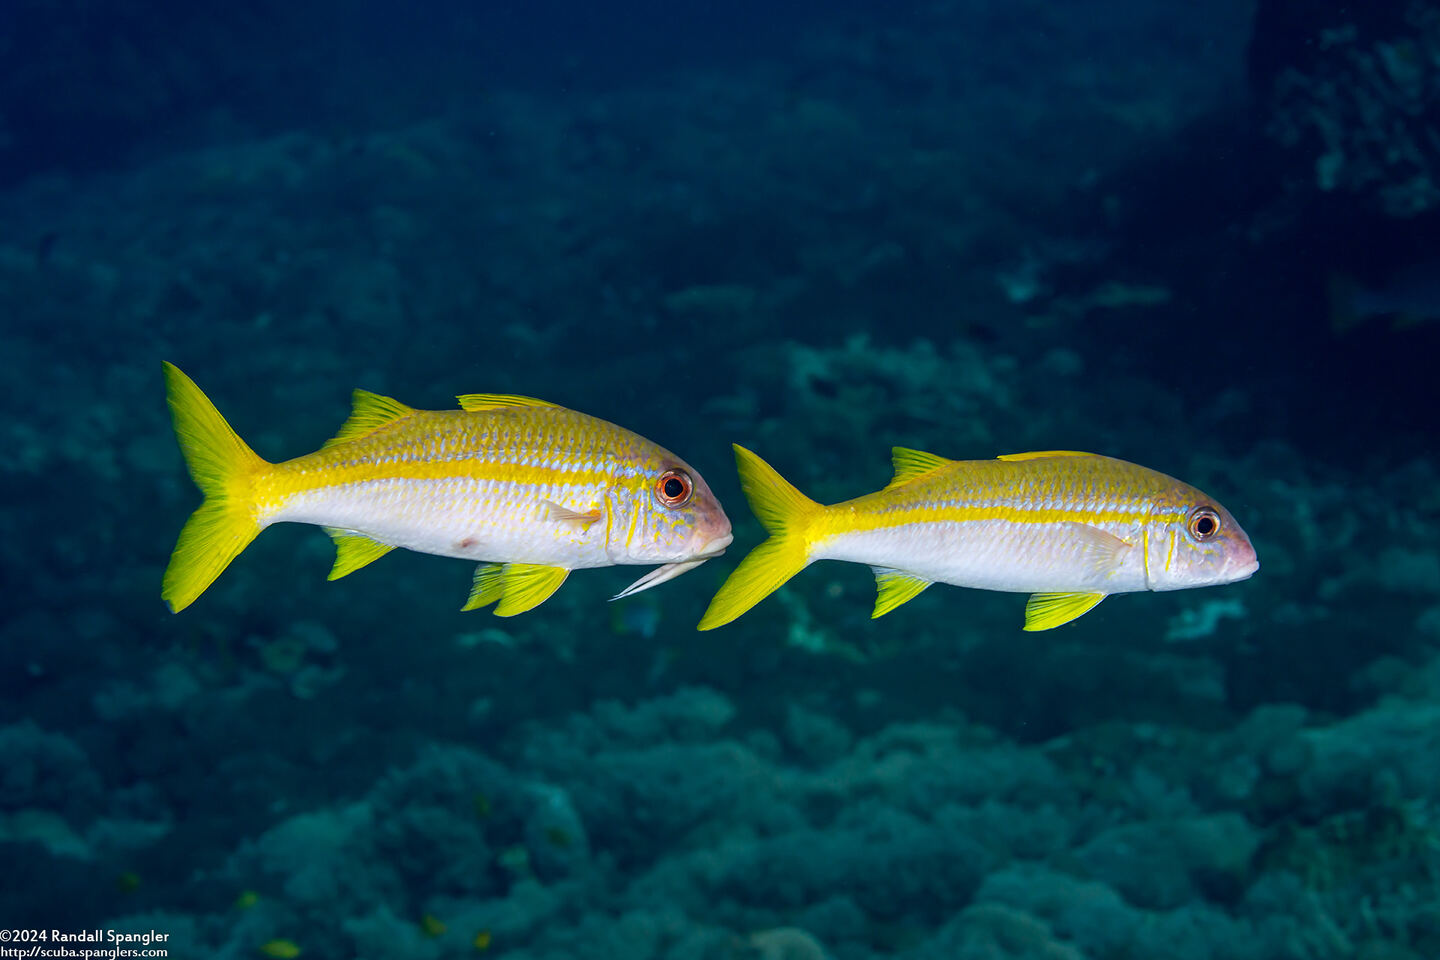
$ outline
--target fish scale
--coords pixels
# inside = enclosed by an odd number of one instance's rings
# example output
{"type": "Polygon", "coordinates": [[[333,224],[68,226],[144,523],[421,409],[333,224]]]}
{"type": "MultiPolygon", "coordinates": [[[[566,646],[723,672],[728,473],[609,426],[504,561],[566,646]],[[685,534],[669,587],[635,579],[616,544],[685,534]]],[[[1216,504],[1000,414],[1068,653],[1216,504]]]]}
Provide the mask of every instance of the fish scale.
{"type": "MultiPolygon", "coordinates": [[[[604,431],[585,421],[593,419],[562,408],[500,408],[488,417],[462,411],[416,411],[384,434],[366,436],[282,463],[257,486],[257,509],[262,526],[275,522],[305,522],[360,530],[384,542],[425,553],[480,560],[507,549],[527,562],[552,563],[567,559],[572,569],[610,565],[608,538],[590,537],[575,524],[542,523],[546,503],[579,513],[602,508],[613,488],[633,495],[645,479],[634,472],[597,470],[594,465],[605,444],[604,431]]],[[[624,441],[616,438],[607,451],[619,461],[624,441]]]]}
{"type": "Polygon", "coordinates": [[[1048,629],[1080,616],[1109,594],[1185,588],[1233,582],[1249,576],[1259,567],[1248,537],[1225,509],[1198,489],[1157,471],[1114,458],[1068,450],[1014,454],[987,461],[955,461],[904,448],[894,450],[895,479],[882,490],[827,507],[808,500],[756,455],[737,445],[736,455],[745,493],[772,537],[745,558],[717,593],[699,626],[706,630],[733,620],[813,561],[827,559],[866,563],[877,572],[878,595],[873,617],[885,614],[936,582],[990,590],[1031,593],[1025,629],[1048,629]]]}
{"type": "Polygon", "coordinates": [[[1038,592],[1053,590],[1061,579],[1067,587],[1105,588],[1112,593],[1145,589],[1144,570],[1138,554],[1115,567],[1087,569],[1092,553],[1087,540],[1074,536],[1073,524],[1083,524],[1130,543],[1143,538],[1146,526],[1163,526],[1182,518],[1184,511],[1170,492],[1170,478],[1126,462],[1099,456],[1065,456],[1017,462],[1001,460],[960,462],[899,486],[855,499],[845,513],[827,512],[812,553],[813,559],[837,559],[902,568],[928,580],[1001,591],[1038,592]]]}

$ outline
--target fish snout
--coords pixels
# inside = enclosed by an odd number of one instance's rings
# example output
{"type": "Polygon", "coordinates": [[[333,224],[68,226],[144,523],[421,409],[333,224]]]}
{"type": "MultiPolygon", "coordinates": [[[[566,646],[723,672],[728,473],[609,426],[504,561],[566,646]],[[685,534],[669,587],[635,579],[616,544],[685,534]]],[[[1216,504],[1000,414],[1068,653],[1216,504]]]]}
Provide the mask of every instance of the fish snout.
{"type": "Polygon", "coordinates": [[[734,534],[727,532],[714,537],[700,548],[700,557],[718,557],[724,553],[724,549],[734,542],[734,534]]]}
{"type": "Polygon", "coordinates": [[[1258,556],[1252,544],[1246,539],[1241,542],[1237,543],[1228,554],[1224,568],[1224,573],[1227,582],[1234,582],[1247,579],[1257,572],[1259,568],[1258,556]]]}
{"type": "Polygon", "coordinates": [[[721,555],[733,540],[732,524],[721,506],[707,490],[705,499],[700,503],[692,522],[691,531],[686,546],[691,558],[708,558],[721,555]]]}
{"type": "Polygon", "coordinates": [[[1255,574],[1259,568],[1258,558],[1252,554],[1248,559],[1237,562],[1232,562],[1230,569],[1231,578],[1235,581],[1247,579],[1255,574]]]}

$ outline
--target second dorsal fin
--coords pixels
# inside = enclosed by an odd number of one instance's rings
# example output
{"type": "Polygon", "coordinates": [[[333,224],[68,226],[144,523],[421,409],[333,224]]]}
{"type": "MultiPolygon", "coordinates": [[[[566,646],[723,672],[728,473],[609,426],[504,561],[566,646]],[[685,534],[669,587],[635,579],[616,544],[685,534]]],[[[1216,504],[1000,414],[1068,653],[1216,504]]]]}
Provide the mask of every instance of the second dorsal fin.
{"type": "Polygon", "coordinates": [[[361,389],[355,389],[352,395],[352,411],[335,436],[325,443],[326,447],[366,435],[382,427],[400,420],[414,413],[413,409],[391,398],[361,389]]]}
{"type": "Polygon", "coordinates": [[[500,394],[467,394],[456,397],[463,410],[473,412],[504,407],[526,406],[535,407],[553,407],[558,405],[549,402],[525,396],[500,394]]]}
{"type": "Polygon", "coordinates": [[[887,488],[894,487],[952,462],[945,458],[929,453],[909,448],[895,447],[892,450],[892,465],[894,474],[887,488]]]}
{"type": "Polygon", "coordinates": [[[1086,456],[1094,456],[1093,454],[1077,451],[1054,450],[1050,451],[1041,451],[1017,453],[997,456],[996,460],[1009,461],[1021,461],[1063,457],[1086,456]]]}

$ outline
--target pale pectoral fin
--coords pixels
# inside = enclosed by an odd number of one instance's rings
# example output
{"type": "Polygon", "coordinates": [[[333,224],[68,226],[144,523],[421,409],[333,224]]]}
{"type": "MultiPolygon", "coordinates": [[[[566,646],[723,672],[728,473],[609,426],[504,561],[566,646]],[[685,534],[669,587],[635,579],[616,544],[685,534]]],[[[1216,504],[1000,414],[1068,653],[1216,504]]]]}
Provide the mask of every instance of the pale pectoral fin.
{"type": "Polygon", "coordinates": [[[591,525],[601,519],[602,514],[598,508],[583,512],[576,511],[549,500],[540,501],[546,507],[548,519],[558,522],[574,525],[582,530],[588,530],[591,525]]]}
{"type": "Polygon", "coordinates": [[[1082,549],[1082,566],[1087,572],[1100,576],[1107,576],[1119,570],[1132,544],[1099,528],[1079,522],[1068,522],[1061,525],[1080,542],[1082,549]]]}
{"type": "Polygon", "coordinates": [[[565,568],[545,565],[513,563],[502,566],[501,577],[503,581],[502,594],[494,612],[496,616],[506,617],[525,612],[542,603],[552,595],[566,579],[570,571],[565,568]]]}
{"type": "Polygon", "coordinates": [[[703,557],[699,559],[668,564],[653,569],[616,595],[611,600],[618,600],[635,594],[672,579],[694,568],[704,562],[709,557],[703,557]]]}
{"type": "Polygon", "coordinates": [[[500,600],[503,592],[502,565],[495,563],[477,565],[472,582],[472,589],[465,605],[461,608],[462,612],[478,609],[500,600]]]}
{"type": "Polygon", "coordinates": [[[877,584],[877,596],[871,619],[880,617],[912,599],[930,586],[933,582],[899,570],[881,567],[873,567],[877,584]]]}
{"type": "Polygon", "coordinates": [[[394,549],[391,545],[385,544],[353,531],[338,528],[326,527],[326,531],[333,539],[336,549],[336,558],[327,579],[336,580],[378,559],[394,549]]]}
{"type": "Polygon", "coordinates": [[[1100,593],[1036,593],[1028,598],[1025,611],[1026,617],[1023,629],[1027,631],[1040,631],[1054,628],[1082,616],[1105,598],[1106,594],[1100,593]]]}

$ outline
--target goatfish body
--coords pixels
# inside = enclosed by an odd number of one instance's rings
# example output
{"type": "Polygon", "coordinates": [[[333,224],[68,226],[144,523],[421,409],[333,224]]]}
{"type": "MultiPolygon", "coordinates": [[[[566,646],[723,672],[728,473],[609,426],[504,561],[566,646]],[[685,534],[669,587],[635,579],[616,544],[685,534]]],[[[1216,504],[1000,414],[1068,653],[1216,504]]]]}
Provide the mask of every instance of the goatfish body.
{"type": "Polygon", "coordinates": [[[1068,451],[1021,453],[986,461],[955,461],[902,447],[893,449],[894,480],[881,491],[827,507],[808,499],[757,455],[737,445],[735,451],[742,485],[755,513],[772,536],[743,559],[714,597],[698,627],[703,631],[731,622],[815,560],[832,559],[869,564],[876,574],[878,594],[872,616],[877,618],[913,598],[934,582],[991,590],[1029,593],[1024,630],[1048,630],[1081,616],[1110,594],[1181,589],[1243,581],[1259,568],[1250,539],[1225,508],[1199,490],[1156,471],[1106,456],[1068,451]]]}
{"type": "Polygon", "coordinates": [[[352,413],[337,435],[316,452],[277,464],[262,460],[238,437],[200,389],[173,364],[164,363],[168,398],[180,447],[204,501],[183,528],[163,580],[162,598],[176,613],[192,603],[264,528],[279,521],[321,525],[333,537],[338,551],[329,579],[345,576],[396,548],[480,562],[465,610],[496,603],[496,614],[506,617],[532,608],[547,599],[573,569],[625,564],[663,564],[617,595],[627,596],[669,580],[722,553],[732,540],[730,522],[701,476],[671,452],[617,425],[533,398],[490,394],[461,395],[459,410],[421,411],[367,391],[355,390],[352,413]]]}

